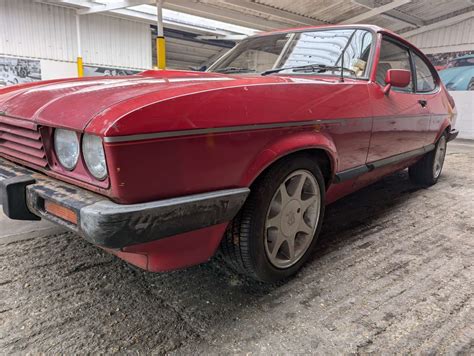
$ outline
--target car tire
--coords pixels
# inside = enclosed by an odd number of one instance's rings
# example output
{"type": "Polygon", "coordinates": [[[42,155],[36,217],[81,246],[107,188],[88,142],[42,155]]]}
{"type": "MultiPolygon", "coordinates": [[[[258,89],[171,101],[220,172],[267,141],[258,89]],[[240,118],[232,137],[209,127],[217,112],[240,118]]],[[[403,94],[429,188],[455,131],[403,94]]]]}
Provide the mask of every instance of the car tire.
{"type": "Polygon", "coordinates": [[[325,186],[323,175],[314,158],[306,154],[299,154],[280,160],[269,168],[252,186],[251,192],[241,211],[229,225],[221,244],[221,251],[226,262],[235,270],[257,280],[265,282],[275,282],[286,278],[297,272],[309,257],[316,243],[321,227],[324,214],[325,186]]]}
{"type": "Polygon", "coordinates": [[[435,149],[426,154],[415,164],[409,167],[409,176],[411,181],[416,184],[424,186],[430,186],[436,184],[441,174],[445,158],[447,145],[447,135],[445,131],[438,140],[435,146],[435,149]]]}

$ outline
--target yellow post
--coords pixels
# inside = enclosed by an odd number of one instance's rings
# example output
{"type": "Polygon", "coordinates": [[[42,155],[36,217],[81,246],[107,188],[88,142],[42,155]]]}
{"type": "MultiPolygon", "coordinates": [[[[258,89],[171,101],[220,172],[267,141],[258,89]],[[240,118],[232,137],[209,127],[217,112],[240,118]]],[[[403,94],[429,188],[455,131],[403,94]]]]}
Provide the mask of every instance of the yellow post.
{"type": "Polygon", "coordinates": [[[80,20],[79,14],[76,14],[76,28],[77,48],[77,71],[78,77],[83,77],[83,63],[82,54],[81,41],[80,20]]]}
{"type": "Polygon", "coordinates": [[[158,69],[165,69],[166,67],[166,47],[165,38],[162,36],[158,36],[156,39],[157,60],[157,65],[158,69]]]}
{"type": "Polygon", "coordinates": [[[158,69],[165,69],[166,65],[166,49],[164,33],[163,24],[163,20],[162,9],[164,0],[156,0],[157,18],[157,36],[156,41],[157,61],[157,65],[158,69]]]}
{"type": "Polygon", "coordinates": [[[77,57],[77,69],[78,77],[83,77],[83,62],[82,57],[77,57]]]}

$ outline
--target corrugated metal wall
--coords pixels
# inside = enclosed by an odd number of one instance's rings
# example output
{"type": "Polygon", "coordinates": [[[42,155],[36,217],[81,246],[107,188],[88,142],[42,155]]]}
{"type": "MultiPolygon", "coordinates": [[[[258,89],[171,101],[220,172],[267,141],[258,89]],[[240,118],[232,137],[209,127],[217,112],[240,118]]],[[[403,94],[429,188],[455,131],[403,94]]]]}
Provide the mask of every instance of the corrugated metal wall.
{"type": "MultiPolygon", "coordinates": [[[[75,62],[77,42],[75,26],[75,14],[74,10],[63,7],[48,5],[27,0],[0,0],[0,54],[67,61],[75,62]]],[[[151,35],[149,25],[123,19],[100,15],[83,15],[81,19],[81,30],[83,57],[86,64],[113,66],[144,69],[152,67],[151,42],[151,35]]]]}
{"type": "Polygon", "coordinates": [[[151,68],[152,64],[151,43],[151,32],[149,24],[135,22],[103,15],[85,15],[80,17],[83,54],[85,63],[102,64],[106,64],[134,68],[151,68]]]}
{"type": "Polygon", "coordinates": [[[70,61],[74,61],[76,56],[75,51],[76,45],[74,12],[63,7],[49,6],[29,1],[22,0],[16,1],[4,0],[0,0],[0,53],[5,54],[70,61]],[[47,37],[48,41],[43,40],[47,37]]]}
{"type": "Polygon", "coordinates": [[[472,16],[471,18],[453,25],[436,29],[406,38],[426,53],[439,53],[457,51],[474,50],[474,19],[472,16]]]}

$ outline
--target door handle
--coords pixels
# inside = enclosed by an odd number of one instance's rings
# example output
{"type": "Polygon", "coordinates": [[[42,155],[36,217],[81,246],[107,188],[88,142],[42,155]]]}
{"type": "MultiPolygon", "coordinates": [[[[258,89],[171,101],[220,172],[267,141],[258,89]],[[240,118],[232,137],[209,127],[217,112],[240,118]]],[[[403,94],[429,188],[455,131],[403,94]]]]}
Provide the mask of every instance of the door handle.
{"type": "Polygon", "coordinates": [[[425,100],[418,100],[418,102],[423,108],[426,107],[427,103],[427,101],[425,100]]]}

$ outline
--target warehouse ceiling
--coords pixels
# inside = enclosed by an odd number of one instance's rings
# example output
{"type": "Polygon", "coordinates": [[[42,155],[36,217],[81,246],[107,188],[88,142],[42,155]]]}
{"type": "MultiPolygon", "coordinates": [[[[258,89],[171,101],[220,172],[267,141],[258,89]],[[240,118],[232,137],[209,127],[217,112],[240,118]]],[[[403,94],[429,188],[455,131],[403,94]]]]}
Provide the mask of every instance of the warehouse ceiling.
{"type": "MultiPolygon", "coordinates": [[[[378,25],[404,35],[406,37],[457,23],[474,16],[474,0],[164,0],[163,7],[164,24],[169,46],[169,64],[177,68],[199,67],[227,50],[234,41],[259,31],[268,31],[273,29],[331,24],[365,23],[378,25]]],[[[82,16],[99,13],[128,18],[152,24],[156,24],[156,0],[48,0],[40,2],[75,7],[82,16]]]]}
{"type": "Polygon", "coordinates": [[[315,0],[168,0],[164,2],[165,7],[176,10],[232,23],[264,30],[285,27],[325,24],[354,23],[367,23],[379,25],[397,32],[402,32],[420,28],[438,21],[457,16],[469,12],[474,13],[474,1],[469,0],[315,0]]]}

